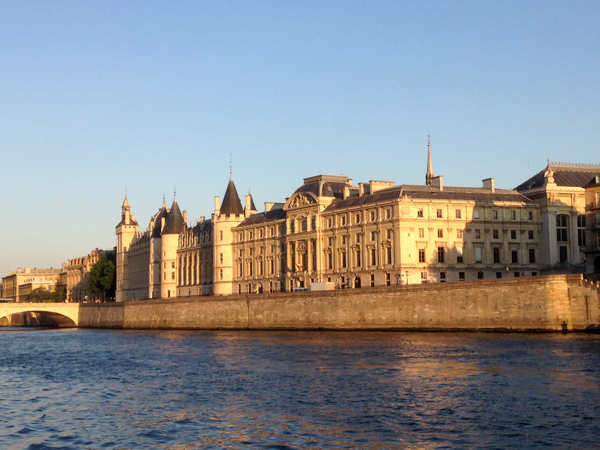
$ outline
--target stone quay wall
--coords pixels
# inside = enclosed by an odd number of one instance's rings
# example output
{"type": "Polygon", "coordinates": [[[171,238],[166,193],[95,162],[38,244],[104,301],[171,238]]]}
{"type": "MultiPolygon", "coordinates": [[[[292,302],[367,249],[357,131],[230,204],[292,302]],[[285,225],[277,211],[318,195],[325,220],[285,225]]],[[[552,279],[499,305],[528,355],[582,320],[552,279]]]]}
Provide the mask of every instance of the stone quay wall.
{"type": "Polygon", "coordinates": [[[431,330],[550,331],[581,330],[600,324],[600,289],[597,284],[584,281],[581,275],[551,275],[545,276],[413,285],[326,291],[238,295],[222,297],[195,297],[147,300],[108,304],[81,304],[78,326],[86,328],[166,329],[244,329],[267,330],[431,330]]]}

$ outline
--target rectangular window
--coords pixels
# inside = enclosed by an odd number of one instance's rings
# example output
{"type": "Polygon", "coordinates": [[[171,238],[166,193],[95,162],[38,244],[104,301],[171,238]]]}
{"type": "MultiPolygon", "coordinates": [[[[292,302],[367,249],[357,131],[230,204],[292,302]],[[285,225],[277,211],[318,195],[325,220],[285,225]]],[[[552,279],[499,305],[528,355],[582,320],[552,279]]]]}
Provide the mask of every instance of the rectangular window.
{"type": "Polygon", "coordinates": [[[361,241],[361,234],[356,234],[356,243],[360,243],[361,241]]]}
{"type": "Polygon", "coordinates": [[[465,272],[459,272],[459,281],[464,281],[465,279],[465,272]]]}
{"type": "Polygon", "coordinates": [[[441,272],[440,275],[440,282],[446,282],[446,272],[441,272]]]}
{"type": "Polygon", "coordinates": [[[463,251],[462,247],[457,247],[456,252],[457,250],[457,263],[463,263],[463,251]]]}
{"type": "Polygon", "coordinates": [[[478,279],[483,279],[484,277],[484,275],[482,271],[479,271],[478,274],[478,279]]]}
{"type": "Polygon", "coordinates": [[[332,228],[333,224],[333,222],[332,218],[328,218],[327,220],[328,228],[332,228]]]}
{"type": "Polygon", "coordinates": [[[511,240],[516,240],[517,238],[517,234],[516,230],[511,230],[510,232],[511,240]]]}
{"type": "Polygon", "coordinates": [[[375,241],[377,237],[377,233],[376,231],[372,231],[371,234],[371,241],[375,241]]]}
{"type": "Polygon", "coordinates": [[[375,211],[371,211],[370,214],[370,219],[371,221],[375,221],[376,219],[376,215],[375,211]]]}
{"type": "Polygon", "coordinates": [[[567,224],[568,216],[566,215],[558,215],[556,218],[557,242],[567,242],[567,224]]]}
{"type": "Polygon", "coordinates": [[[476,229],[475,232],[475,237],[476,239],[480,239],[481,237],[481,231],[478,229],[476,229]]]}
{"type": "Polygon", "coordinates": [[[512,249],[511,253],[511,257],[512,263],[518,263],[518,250],[516,249],[512,249]]]}
{"type": "Polygon", "coordinates": [[[356,252],[356,265],[357,267],[361,267],[361,253],[360,249],[357,249],[356,252]]]}
{"type": "Polygon", "coordinates": [[[499,230],[494,230],[492,231],[493,237],[493,239],[499,239],[499,230]]]}
{"type": "Polygon", "coordinates": [[[496,210],[492,210],[492,220],[498,220],[498,211],[496,210]]]}
{"type": "Polygon", "coordinates": [[[220,264],[223,264],[223,259],[224,261],[223,254],[224,253],[220,253],[219,256],[219,260],[220,264]]]}
{"type": "Polygon", "coordinates": [[[475,247],[475,262],[477,263],[481,263],[482,261],[482,248],[480,247],[475,247]]]}
{"type": "Polygon", "coordinates": [[[457,229],[457,231],[456,235],[457,239],[463,239],[463,230],[459,229],[457,229]]]}
{"type": "Polygon", "coordinates": [[[438,228],[437,233],[438,238],[443,238],[443,229],[439,229],[438,228]]]}
{"type": "Polygon", "coordinates": [[[443,213],[442,209],[437,209],[437,218],[441,218],[443,217],[443,213]]]}
{"type": "Polygon", "coordinates": [[[531,220],[529,221],[533,220],[533,211],[529,211],[527,212],[528,218],[528,220],[531,220]]]}
{"type": "Polygon", "coordinates": [[[529,250],[529,263],[531,264],[535,264],[536,260],[535,255],[535,249],[531,248],[529,250]]]}
{"type": "Polygon", "coordinates": [[[456,219],[460,219],[461,217],[461,210],[457,209],[456,211],[455,209],[455,217],[456,219]]]}
{"type": "Polygon", "coordinates": [[[391,217],[391,208],[387,208],[389,209],[386,209],[386,219],[390,219],[391,217]]]}
{"type": "Polygon", "coordinates": [[[377,264],[376,255],[376,251],[375,249],[371,249],[371,265],[375,266],[377,264]]]}
{"type": "Polygon", "coordinates": [[[223,231],[220,231],[220,240],[222,241],[224,237],[223,235],[223,231]]]}
{"type": "Polygon", "coordinates": [[[420,249],[418,250],[419,254],[419,263],[425,263],[426,261],[425,253],[425,249],[420,249]]]}
{"type": "Polygon", "coordinates": [[[502,272],[496,272],[496,278],[498,279],[502,278],[502,272]]]}
{"type": "Polygon", "coordinates": [[[332,253],[328,253],[328,269],[332,269],[333,267],[333,257],[332,253]]]}
{"type": "Polygon", "coordinates": [[[577,225],[578,241],[578,245],[583,248],[586,244],[585,233],[586,219],[585,221],[586,217],[585,215],[579,215],[577,218],[577,225]]]}
{"type": "Polygon", "coordinates": [[[344,235],[342,237],[342,244],[345,245],[347,241],[347,237],[348,236],[344,235]]]}
{"type": "Polygon", "coordinates": [[[500,263],[500,249],[496,247],[494,248],[493,249],[493,262],[496,263],[500,263]]]}
{"type": "Polygon", "coordinates": [[[387,253],[386,251],[387,257],[387,264],[392,264],[392,247],[387,247],[387,253]]]}
{"type": "Polygon", "coordinates": [[[419,238],[424,238],[424,230],[423,228],[419,228],[418,233],[419,238]]]}
{"type": "Polygon", "coordinates": [[[219,272],[219,279],[222,280],[223,280],[223,269],[220,269],[219,272]]]}
{"type": "Polygon", "coordinates": [[[427,272],[421,272],[421,282],[423,283],[427,283],[427,272]]]}
{"type": "Polygon", "coordinates": [[[512,210],[510,212],[510,220],[516,220],[516,211],[512,210]]]}
{"type": "Polygon", "coordinates": [[[344,215],[343,214],[340,218],[341,226],[345,226],[346,224],[346,216],[344,215]]]}
{"type": "Polygon", "coordinates": [[[424,213],[422,208],[419,208],[417,212],[417,217],[421,218],[424,217],[424,213]]]}
{"type": "Polygon", "coordinates": [[[341,252],[341,266],[342,268],[346,268],[347,264],[346,257],[346,252],[341,252]]]}
{"type": "Polygon", "coordinates": [[[263,229],[260,229],[259,232],[259,238],[263,238],[263,229]]]}
{"type": "Polygon", "coordinates": [[[478,209],[474,209],[473,213],[473,217],[474,219],[478,219],[480,218],[479,211],[478,209]]]}
{"type": "Polygon", "coordinates": [[[332,247],[334,243],[334,239],[333,237],[329,237],[328,240],[328,244],[331,248],[332,247]]]}
{"type": "Polygon", "coordinates": [[[393,233],[392,229],[388,229],[387,231],[386,229],[386,235],[388,240],[391,240],[392,238],[392,233],[393,233]]]}
{"type": "Polygon", "coordinates": [[[529,240],[533,240],[534,238],[534,232],[533,230],[529,230],[528,232],[528,236],[529,240]]]}
{"type": "Polygon", "coordinates": [[[445,255],[445,251],[444,247],[438,247],[437,252],[438,263],[444,263],[445,255]]]}
{"type": "Polygon", "coordinates": [[[356,224],[360,223],[360,213],[357,213],[355,216],[355,223],[358,223],[356,224]]]}

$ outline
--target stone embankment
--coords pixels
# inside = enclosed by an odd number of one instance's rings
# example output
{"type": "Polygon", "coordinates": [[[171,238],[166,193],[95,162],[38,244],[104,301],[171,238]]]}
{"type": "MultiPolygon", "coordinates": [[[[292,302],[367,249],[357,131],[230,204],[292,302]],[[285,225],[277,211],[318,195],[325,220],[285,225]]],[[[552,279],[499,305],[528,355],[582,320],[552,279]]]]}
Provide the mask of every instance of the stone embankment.
{"type": "Polygon", "coordinates": [[[600,325],[600,289],[597,284],[586,282],[581,275],[551,275],[544,276],[448,283],[427,284],[329,291],[241,295],[222,297],[193,297],[174,299],[159,299],[107,304],[80,304],[77,326],[93,328],[160,329],[243,329],[266,330],[449,330],[532,331],[583,331],[600,325]]]}

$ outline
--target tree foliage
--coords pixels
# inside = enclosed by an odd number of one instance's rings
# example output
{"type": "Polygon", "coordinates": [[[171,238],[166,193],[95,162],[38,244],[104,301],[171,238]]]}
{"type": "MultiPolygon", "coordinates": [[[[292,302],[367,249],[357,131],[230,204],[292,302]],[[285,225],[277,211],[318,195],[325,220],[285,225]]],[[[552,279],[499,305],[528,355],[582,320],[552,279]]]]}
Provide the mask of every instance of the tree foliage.
{"type": "Polygon", "coordinates": [[[64,301],[65,297],[65,290],[63,286],[56,287],[54,291],[51,291],[41,285],[40,287],[33,289],[28,299],[32,302],[60,302],[64,301]]]}
{"type": "Polygon", "coordinates": [[[91,292],[99,295],[113,297],[115,294],[115,284],[116,280],[115,274],[116,270],[114,261],[114,256],[110,255],[102,255],[98,262],[93,267],[90,271],[88,285],[91,292]]]}

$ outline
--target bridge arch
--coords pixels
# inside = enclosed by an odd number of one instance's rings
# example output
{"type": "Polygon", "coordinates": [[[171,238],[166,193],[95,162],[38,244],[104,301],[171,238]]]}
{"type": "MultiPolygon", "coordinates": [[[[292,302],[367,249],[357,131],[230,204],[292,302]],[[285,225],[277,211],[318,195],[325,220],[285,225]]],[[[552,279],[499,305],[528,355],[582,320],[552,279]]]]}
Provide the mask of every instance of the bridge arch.
{"type": "Polygon", "coordinates": [[[37,316],[51,319],[44,321],[48,324],[54,323],[60,328],[70,328],[77,327],[79,322],[79,303],[7,303],[5,304],[0,304],[0,325],[6,326],[11,324],[15,314],[27,313],[31,313],[37,316]]]}

